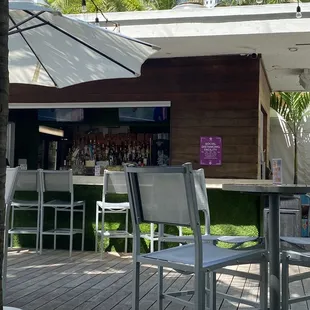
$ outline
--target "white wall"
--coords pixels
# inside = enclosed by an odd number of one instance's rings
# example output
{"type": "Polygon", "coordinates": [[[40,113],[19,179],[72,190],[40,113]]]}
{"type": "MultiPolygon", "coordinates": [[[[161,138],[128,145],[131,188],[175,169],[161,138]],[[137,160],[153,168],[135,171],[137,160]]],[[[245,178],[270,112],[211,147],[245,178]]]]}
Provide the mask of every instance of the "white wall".
{"type": "MultiPolygon", "coordinates": [[[[273,158],[282,158],[283,172],[283,183],[293,183],[294,161],[294,149],[293,138],[289,131],[285,122],[280,116],[273,112],[270,121],[270,160],[273,158]]],[[[310,119],[309,119],[304,121],[302,127],[302,131],[299,136],[298,149],[298,183],[305,184],[310,184],[310,119]]]]}

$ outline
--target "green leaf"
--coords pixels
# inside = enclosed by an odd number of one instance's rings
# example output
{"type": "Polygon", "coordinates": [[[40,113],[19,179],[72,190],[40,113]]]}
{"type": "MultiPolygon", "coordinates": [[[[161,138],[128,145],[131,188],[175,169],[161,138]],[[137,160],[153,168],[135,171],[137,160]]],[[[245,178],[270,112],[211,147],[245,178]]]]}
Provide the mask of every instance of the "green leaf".
{"type": "Polygon", "coordinates": [[[277,93],[272,93],[270,101],[270,106],[280,114],[284,118],[293,134],[296,134],[300,129],[300,125],[304,117],[309,117],[310,97],[310,93],[306,92],[279,92],[277,93]]]}

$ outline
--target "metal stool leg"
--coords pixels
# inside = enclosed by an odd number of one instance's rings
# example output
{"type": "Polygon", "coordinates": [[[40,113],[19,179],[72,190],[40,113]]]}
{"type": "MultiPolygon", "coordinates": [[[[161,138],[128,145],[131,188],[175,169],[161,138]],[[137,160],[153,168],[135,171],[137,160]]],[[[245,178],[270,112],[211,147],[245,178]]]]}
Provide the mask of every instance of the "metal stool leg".
{"type": "MultiPolygon", "coordinates": [[[[125,222],[125,229],[127,235],[128,232],[128,217],[129,217],[128,213],[128,209],[126,209],[125,222]]],[[[124,248],[125,253],[127,253],[128,247],[128,238],[126,234],[125,239],[125,250],[124,248]]]]}
{"type": "MultiPolygon", "coordinates": [[[[14,208],[15,210],[14,206],[12,206],[11,221],[11,228],[15,227],[14,226],[14,208]]],[[[14,234],[10,234],[10,247],[13,248],[13,242],[14,234]]]]}
{"type": "Polygon", "coordinates": [[[217,310],[216,303],[216,272],[210,272],[210,287],[209,300],[210,310],[217,310]]]}
{"type": "Polygon", "coordinates": [[[288,263],[289,257],[287,256],[288,255],[283,253],[282,260],[282,310],[288,310],[289,308],[289,303],[288,305],[289,297],[289,265],[288,263]]]}
{"type": "Polygon", "coordinates": [[[40,215],[41,211],[40,209],[40,205],[38,205],[37,212],[37,223],[36,238],[36,252],[38,255],[39,247],[40,231],[40,215]]]}
{"type": "Polygon", "coordinates": [[[154,229],[155,231],[154,227],[154,223],[151,223],[150,228],[150,240],[151,238],[150,243],[150,251],[151,253],[154,252],[154,229]]]}
{"type": "Polygon", "coordinates": [[[96,216],[95,231],[95,250],[96,254],[98,250],[98,230],[99,214],[99,207],[97,203],[96,204],[96,216]]]}
{"type": "Polygon", "coordinates": [[[81,251],[84,251],[85,234],[85,202],[82,207],[83,207],[82,216],[83,217],[82,220],[82,229],[81,244],[81,251]]]}
{"type": "Polygon", "coordinates": [[[101,223],[101,239],[100,243],[101,241],[100,247],[101,255],[101,259],[103,259],[104,245],[104,214],[105,216],[104,212],[104,208],[102,208],[102,212],[101,216],[102,214],[101,223]]]}
{"type": "Polygon", "coordinates": [[[205,273],[200,270],[196,270],[201,268],[195,268],[195,277],[194,292],[195,290],[194,297],[194,310],[205,310],[205,273]]]}
{"type": "Polygon", "coordinates": [[[73,206],[71,206],[70,213],[70,233],[69,250],[69,256],[71,259],[72,255],[73,241],[73,223],[74,217],[73,206]]]}
{"type": "Polygon", "coordinates": [[[54,225],[54,250],[56,250],[56,241],[57,235],[56,237],[57,223],[57,214],[58,216],[57,211],[57,206],[55,209],[54,225]]]}
{"type": "Polygon", "coordinates": [[[260,264],[260,309],[267,309],[268,307],[268,264],[267,257],[264,255],[260,264]]]}
{"type": "Polygon", "coordinates": [[[42,254],[43,240],[43,233],[44,217],[44,208],[42,205],[40,215],[40,254],[42,254]]]}

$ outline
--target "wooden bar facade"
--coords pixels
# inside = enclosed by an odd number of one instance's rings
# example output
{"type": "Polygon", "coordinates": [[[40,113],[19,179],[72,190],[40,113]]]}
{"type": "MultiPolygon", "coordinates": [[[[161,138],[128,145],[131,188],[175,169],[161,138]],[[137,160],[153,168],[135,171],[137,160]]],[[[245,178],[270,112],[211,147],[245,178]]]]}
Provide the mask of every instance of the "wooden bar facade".
{"type": "MultiPolygon", "coordinates": [[[[141,77],[134,79],[107,80],[87,83],[63,89],[13,84],[10,88],[10,102],[19,103],[51,103],[51,108],[53,102],[99,102],[142,101],[171,101],[171,120],[170,124],[171,164],[180,164],[188,161],[192,162],[195,168],[200,167],[199,160],[199,146],[200,136],[221,136],[223,141],[223,164],[219,166],[204,166],[206,177],[213,178],[249,178],[256,179],[259,175],[259,112],[262,105],[269,116],[269,88],[260,57],[255,59],[238,55],[225,56],[155,59],[149,60],[144,64],[141,77]]],[[[266,142],[269,135],[268,125],[266,122],[266,142]]]]}

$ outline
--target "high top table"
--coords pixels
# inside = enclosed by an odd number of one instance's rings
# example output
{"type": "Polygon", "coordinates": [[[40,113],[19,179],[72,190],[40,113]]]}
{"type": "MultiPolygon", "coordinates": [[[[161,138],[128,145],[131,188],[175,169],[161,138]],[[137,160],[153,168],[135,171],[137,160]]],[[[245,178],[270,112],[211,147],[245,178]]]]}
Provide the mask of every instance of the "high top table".
{"type": "Polygon", "coordinates": [[[224,184],[222,189],[226,191],[234,191],[259,194],[264,194],[269,196],[269,234],[268,238],[270,269],[270,280],[269,284],[270,292],[270,310],[280,310],[280,260],[280,195],[286,195],[305,194],[310,192],[310,186],[304,185],[245,185],[233,184],[235,185],[224,184]]]}

